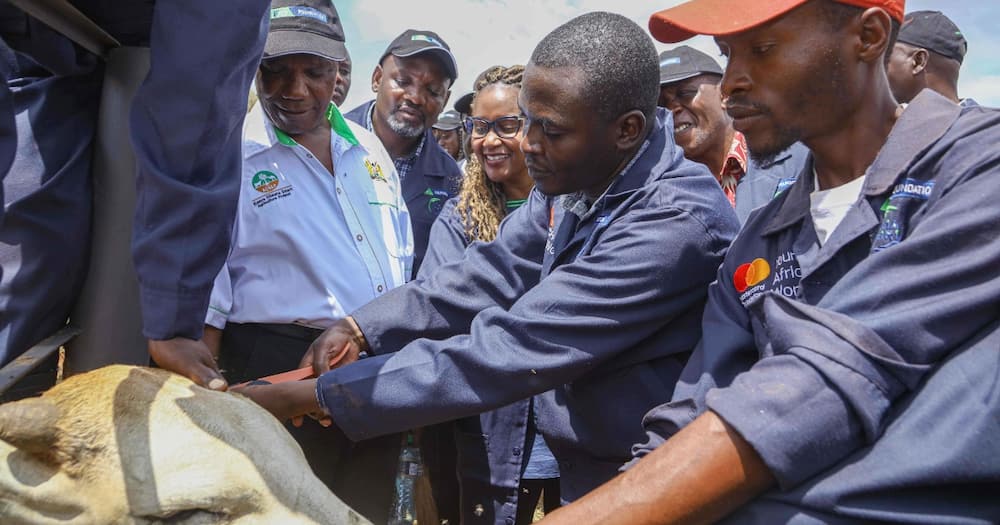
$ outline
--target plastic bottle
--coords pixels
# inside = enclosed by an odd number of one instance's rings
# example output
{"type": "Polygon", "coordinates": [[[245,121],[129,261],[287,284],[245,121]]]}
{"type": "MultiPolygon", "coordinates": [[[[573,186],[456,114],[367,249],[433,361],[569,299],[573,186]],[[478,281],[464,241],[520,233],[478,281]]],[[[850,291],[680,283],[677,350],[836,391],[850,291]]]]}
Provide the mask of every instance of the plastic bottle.
{"type": "Polygon", "coordinates": [[[421,460],[419,448],[414,444],[414,435],[408,431],[404,438],[403,445],[400,452],[398,469],[395,478],[395,494],[389,520],[389,525],[417,525],[414,491],[417,479],[421,474],[421,460]]]}

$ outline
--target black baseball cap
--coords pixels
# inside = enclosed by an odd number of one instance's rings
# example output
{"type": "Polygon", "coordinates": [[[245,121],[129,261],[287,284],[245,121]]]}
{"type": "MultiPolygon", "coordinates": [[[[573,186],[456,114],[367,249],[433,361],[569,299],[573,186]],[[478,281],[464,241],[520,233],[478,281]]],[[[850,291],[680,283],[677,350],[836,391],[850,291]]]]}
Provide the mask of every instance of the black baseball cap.
{"type": "Polygon", "coordinates": [[[453,130],[459,128],[462,124],[461,118],[458,112],[454,110],[449,110],[440,114],[436,123],[432,127],[436,129],[447,131],[453,130]]]}
{"type": "MultiPolygon", "coordinates": [[[[316,55],[335,61],[344,61],[347,57],[344,33],[338,13],[331,0],[272,0],[270,12],[270,27],[263,54],[263,59],[299,53],[316,55]]],[[[232,1],[230,0],[210,0],[214,1],[232,1]]]]}
{"type": "Polygon", "coordinates": [[[398,57],[408,57],[423,53],[431,53],[438,57],[444,67],[449,78],[453,83],[457,76],[457,63],[447,44],[440,36],[433,32],[420,30],[408,29],[393,40],[379,59],[379,64],[387,56],[391,54],[398,57]]]}
{"type": "Polygon", "coordinates": [[[686,45],[682,45],[659,54],[660,76],[660,85],[667,84],[683,80],[703,74],[723,75],[723,69],[711,56],[686,45]]]}
{"type": "Polygon", "coordinates": [[[898,41],[917,47],[926,49],[962,63],[967,50],[968,44],[961,31],[949,18],[939,11],[924,10],[912,12],[906,15],[899,31],[898,41]]]}

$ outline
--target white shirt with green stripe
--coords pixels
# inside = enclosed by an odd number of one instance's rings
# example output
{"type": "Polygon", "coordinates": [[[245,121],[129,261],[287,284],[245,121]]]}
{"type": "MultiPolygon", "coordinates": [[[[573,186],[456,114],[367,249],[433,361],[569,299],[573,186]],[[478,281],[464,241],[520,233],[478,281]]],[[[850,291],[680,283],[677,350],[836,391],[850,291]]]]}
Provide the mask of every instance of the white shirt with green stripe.
{"type": "Polygon", "coordinates": [[[359,125],[346,121],[332,103],[327,114],[332,130],[331,145],[335,175],[331,175],[309,151],[280,130],[272,126],[258,104],[247,116],[244,131],[242,180],[230,254],[215,282],[205,323],[223,329],[226,323],[292,323],[321,328],[406,281],[411,272],[413,245],[410,222],[393,162],[377,138],[359,125]]]}

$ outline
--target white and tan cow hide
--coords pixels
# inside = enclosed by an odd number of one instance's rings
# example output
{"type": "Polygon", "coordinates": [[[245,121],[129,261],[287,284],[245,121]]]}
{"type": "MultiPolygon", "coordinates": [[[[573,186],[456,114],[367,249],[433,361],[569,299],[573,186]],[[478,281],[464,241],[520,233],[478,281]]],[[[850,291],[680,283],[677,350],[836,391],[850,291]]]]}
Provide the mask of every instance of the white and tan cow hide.
{"type": "Polygon", "coordinates": [[[248,399],[235,394],[215,392],[195,386],[190,380],[161,370],[121,366],[112,366],[70,378],[37,398],[0,405],[0,524],[198,524],[217,523],[250,524],[356,524],[368,523],[339,500],[312,474],[299,447],[276,419],[248,399]]]}

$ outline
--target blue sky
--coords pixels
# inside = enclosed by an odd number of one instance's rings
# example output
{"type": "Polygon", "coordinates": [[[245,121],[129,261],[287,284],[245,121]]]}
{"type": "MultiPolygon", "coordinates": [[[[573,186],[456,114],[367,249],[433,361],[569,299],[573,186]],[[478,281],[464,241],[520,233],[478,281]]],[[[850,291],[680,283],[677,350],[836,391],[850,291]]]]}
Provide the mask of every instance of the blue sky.
{"type": "MultiPolygon", "coordinates": [[[[344,107],[349,110],[373,97],[370,87],[371,72],[390,41],[407,28],[434,30],[440,34],[451,47],[459,64],[459,74],[449,105],[471,89],[471,83],[481,70],[496,64],[524,63],[539,40],[551,30],[573,17],[589,11],[602,10],[618,12],[645,27],[651,12],[678,4],[680,0],[641,1],[635,0],[445,0],[334,0],[345,26],[348,47],[353,59],[352,87],[344,107]]],[[[907,11],[928,9],[941,10],[956,22],[969,42],[969,51],[962,68],[959,89],[960,96],[973,98],[985,105],[1000,106],[1000,12],[1000,3],[995,0],[907,0],[907,11]]],[[[705,37],[697,37],[686,43],[717,56],[718,52],[713,41],[705,37]]],[[[657,43],[658,51],[666,50],[671,46],[657,43]]]]}

